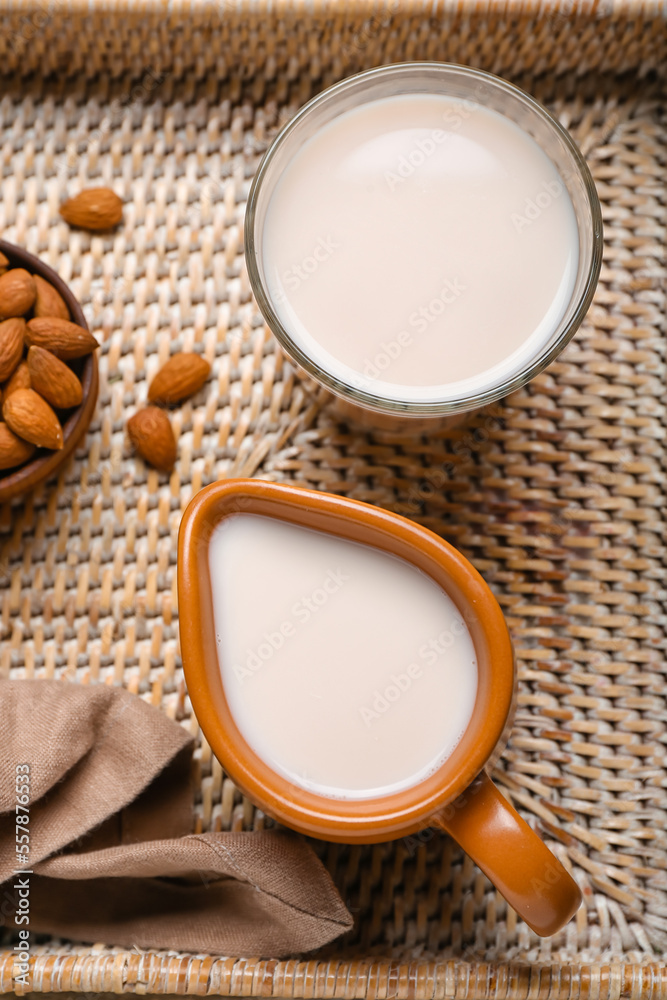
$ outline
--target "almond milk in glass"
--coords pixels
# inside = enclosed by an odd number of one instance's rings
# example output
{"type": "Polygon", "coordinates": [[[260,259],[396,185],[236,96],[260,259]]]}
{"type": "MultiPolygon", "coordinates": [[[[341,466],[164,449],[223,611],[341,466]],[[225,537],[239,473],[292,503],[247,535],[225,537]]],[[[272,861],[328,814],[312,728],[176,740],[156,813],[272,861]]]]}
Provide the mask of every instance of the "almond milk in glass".
{"type": "Polygon", "coordinates": [[[340,413],[374,426],[411,431],[447,424],[524,384],[556,357],[577,329],[589,305],[599,273],[602,239],[599,203],[589,171],[569,135],[536,102],[506,82],[483,72],[442,64],[398,64],[349,78],[315,98],[282,130],[262,162],[251,191],[246,219],[246,254],[252,286],[266,321],[297,366],[328,393],[340,413]]]}

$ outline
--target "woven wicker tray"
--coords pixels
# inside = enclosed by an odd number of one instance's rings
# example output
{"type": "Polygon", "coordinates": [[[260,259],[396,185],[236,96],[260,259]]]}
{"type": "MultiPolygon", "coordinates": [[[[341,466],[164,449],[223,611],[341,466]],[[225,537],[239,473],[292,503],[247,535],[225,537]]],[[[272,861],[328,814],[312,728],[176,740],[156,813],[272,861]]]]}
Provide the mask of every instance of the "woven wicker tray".
{"type": "MultiPolygon", "coordinates": [[[[354,932],[319,955],[289,962],[133,952],[50,940],[34,947],[33,991],[407,998],[599,998],[667,996],[667,910],[664,508],[664,341],[667,130],[663,106],[667,43],[664,5],[605,0],[590,4],[406,2],[212,3],[71,4],[65,0],[14,6],[0,3],[2,178],[0,225],[3,237],[39,254],[71,282],[102,345],[100,401],[86,442],[57,482],[0,515],[0,669],[11,676],[58,676],[70,682],[123,684],[199,734],[183,682],[178,650],[175,545],[181,512],[195,490],[218,477],[253,474],[343,493],[408,514],[451,540],[474,562],[497,593],[513,632],[521,681],[517,726],[495,776],[585,889],[585,907],[565,930],[550,940],[536,939],[453,843],[440,835],[366,848],[317,845],[357,920],[354,932]],[[352,433],[318,412],[267,333],[251,298],[241,250],[244,201],[260,154],[278,127],[312,94],[350,72],[403,58],[466,62],[511,78],[547,105],[573,133],[589,161],[603,204],[607,246],[600,284],[587,320],[562,359],[523,391],[454,434],[404,443],[352,433]],[[208,389],[175,417],[180,441],[177,471],[162,479],[130,454],[124,424],[173,344],[199,346],[215,366],[208,389]],[[55,211],[60,198],[86,184],[111,182],[126,200],[125,226],[115,236],[99,238],[68,230],[55,211]],[[433,469],[448,468],[446,485],[433,489],[433,469]]],[[[234,790],[200,736],[196,754],[199,830],[256,828],[268,821],[234,790]]],[[[11,950],[0,954],[0,991],[13,990],[11,950]]]]}

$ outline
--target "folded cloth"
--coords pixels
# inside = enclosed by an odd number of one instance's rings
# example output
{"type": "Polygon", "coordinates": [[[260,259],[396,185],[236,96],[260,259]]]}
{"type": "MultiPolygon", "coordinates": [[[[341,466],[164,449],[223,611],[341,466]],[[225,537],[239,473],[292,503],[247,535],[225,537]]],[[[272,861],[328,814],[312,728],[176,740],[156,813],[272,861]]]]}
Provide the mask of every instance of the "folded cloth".
{"type": "Polygon", "coordinates": [[[193,834],[193,794],[190,763],[193,741],[184,728],[139,698],[119,688],[42,680],[0,681],[0,881],[4,899],[20,885],[29,884],[29,929],[88,942],[233,955],[281,956],[310,951],[352,928],[352,920],[326,871],[304,839],[285,831],[193,834]]]}

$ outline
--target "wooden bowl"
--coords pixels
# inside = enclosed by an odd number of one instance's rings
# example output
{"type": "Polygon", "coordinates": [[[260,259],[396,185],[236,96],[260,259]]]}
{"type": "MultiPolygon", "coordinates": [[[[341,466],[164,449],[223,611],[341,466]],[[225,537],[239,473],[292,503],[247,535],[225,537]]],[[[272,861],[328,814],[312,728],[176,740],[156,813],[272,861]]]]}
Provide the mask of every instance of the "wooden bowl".
{"type": "MultiPolygon", "coordinates": [[[[4,502],[26,493],[45,480],[52,477],[60,470],[84,435],[90,423],[97,399],[99,384],[97,356],[95,351],[81,360],[79,370],[75,361],[74,367],[82,382],[83,392],[82,403],[70,412],[63,424],[64,446],[59,452],[40,448],[29,462],[14,469],[0,470],[0,502],[4,502]]],[[[70,312],[71,321],[87,330],[88,328],[81,306],[70,289],[52,268],[24,249],[0,240],[0,250],[9,260],[11,265],[21,267],[34,274],[38,274],[56,288],[66,303],[70,312]]]]}

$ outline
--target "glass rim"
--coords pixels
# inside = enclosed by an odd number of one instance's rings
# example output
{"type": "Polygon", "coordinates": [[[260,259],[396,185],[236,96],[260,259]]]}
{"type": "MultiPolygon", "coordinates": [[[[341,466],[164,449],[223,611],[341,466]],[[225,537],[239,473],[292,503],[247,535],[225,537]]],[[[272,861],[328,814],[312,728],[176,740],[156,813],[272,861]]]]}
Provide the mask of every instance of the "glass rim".
{"type": "Polygon", "coordinates": [[[252,182],[247,202],[244,224],[245,259],[251,287],[264,319],[288,357],[316,381],[337,395],[367,409],[387,414],[402,414],[408,416],[443,416],[481,407],[499,400],[525,385],[554,361],[575,334],[590,307],[600,274],[603,250],[603,229],[601,207],[596,187],[586,161],[568,131],[536,100],[520,88],[492,73],[457,64],[432,61],[416,62],[412,61],[380,66],[349,77],[320,92],[303,105],[275,137],[264,154],[252,182]],[[276,155],[290,136],[313,110],[367,81],[394,75],[410,74],[424,70],[449,73],[486,84],[517,99],[552,129],[563,142],[571,158],[577,175],[582,181],[592,220],[591,249],[584,287],[573,314],[554,341],[546,344],[531,361],[518,371],[486,389],[443,400],[416,401],[396,399],[371,392],[337,377],[314,361],[295,341],[276,313],[259,267],[255,233],[258,206],[264,180],[276,155]]]}

